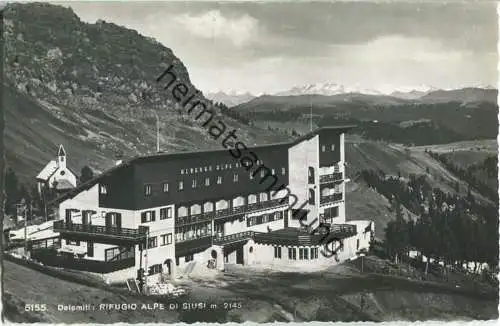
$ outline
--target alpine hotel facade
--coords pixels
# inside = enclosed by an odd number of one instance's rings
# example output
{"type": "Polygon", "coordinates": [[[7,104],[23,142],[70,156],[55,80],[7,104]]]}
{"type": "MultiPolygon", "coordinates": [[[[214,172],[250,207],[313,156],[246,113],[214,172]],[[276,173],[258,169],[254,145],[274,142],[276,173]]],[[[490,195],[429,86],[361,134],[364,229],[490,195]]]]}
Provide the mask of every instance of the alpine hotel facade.
{"type": "Polygon", "coordinates": [[[225,264],[262,265],[284,270],[291,268],[307,269],[312,266],[325,267],[355,257],[360,250],[368,248],[374,230],[371,221],[345,221],[345,175],[344,136],[351,126],[320,128],[292,142],[250,148],[259,158],[250,170],[232,157],[227,150],[199,152],[163,153],[139,157],[121,163],[57,199],[59,219],[54,222],[54,231],[60,234],[62,252],[74,257],[69,267],[99,274],[108,282],[117,282],[136,277],[141,268],[148,276],[148,281],[156,281],[160,275],[170,277],[189,272],[196,265],[222,271],[225,264]],[[328,244],[327,256],[320,253],[327,249],[320,235],[310,233],[320,225],[337,239],[328,244]],[[269,189],[273,180],[277,181],[273,190],[269,189]],[[310,226],[307,231],[302,225],[310,226]]]}

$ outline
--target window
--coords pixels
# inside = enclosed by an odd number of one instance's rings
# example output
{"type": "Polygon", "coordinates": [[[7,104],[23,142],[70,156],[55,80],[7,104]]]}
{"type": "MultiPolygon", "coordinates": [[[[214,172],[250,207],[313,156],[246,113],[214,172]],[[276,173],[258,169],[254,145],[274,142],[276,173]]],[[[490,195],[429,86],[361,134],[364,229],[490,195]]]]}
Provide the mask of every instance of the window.
{"type": "Polygon", "coordinates": [[[94,255],[94,242],[92,241],[87,241],[87,256],[89,257],[93,257],[94,255]]]}
{"type": "Polygon", "coordinates": [[[238,180],[238,174],[234,174],[233,177],[233,182],[237,182],[238,180]]]}
{"type": "Polygon", "coordinates": [[[250,180],[254,179],[253,178],[253,174],[251,171],[249,175],[250,180]]]}
{"type": "Polygon", "coordinates": [[[209,171],[212,171],[212,166],[210,165],[209,167],[209,171]]]}
{"type": "Polygon", "coordinates": [[[272,175],[275,175],[275,169],[272,169],[271,172],[272,175]]]}
{"type": "Polygon", "coordinates": [[[309,189],[309,199],[308,203],[311,205],[314,205],[315,203],[315,193],[314,189],[309,189]]]}
{"type": "Polygon", "coordinates": [[[221,184],[222,182],[222,176],[218,176],[217,179],[217,184],[221,184]]]}
{"type": "Polygon", "coordinates": [[[190,173],[193,173],[193,168],[190,168],[190,173]]]}
{"type": "Polygon", "coordinates": [[[309,250],[308,248],[299,248],[299,260],[308,260],[308,256],[309,250]]]}
{"type": "Polygon", "coordinates": [[[324,210],[324,214],[325,218],[335,218],[339,216],[339,207],[337,206],[333,207],[327,208],[324,210]]]}
{"type": "Polygon", "coordinates": [[[325,144],[324,146],[323,144],[321,148],[322,152],[325,152],[326,148],[325,144]]]}
{"type": "Polygon", "coordinates": [[[155,236],[156,237],[152,237],[148,238],[148,248],[153,248],[157,247],[158,243],[157,245],[157,237],[155,236]]]}
{"type": "Polygon", "coordinates": [[[216,170],[219,170],[220,169],[220,165],[216,165],[216,170]]]}
{"type": "Polygon", "coordinates": [[[155,222],[155,212],[154,210],[152,211],[146,211],[141,213],[141,223],[155,222]]]}
{"type": "Polygon", "coordinates": [[[183,190],[183,181],[179,181],[179,190],[183,190]]]}
{"type": "Polygon", "coordinates": [[[192,254],[188,255],[186,255],[185,258],[185,262],[188,262],[193,260],[194,258],[192,254]]]}
{"type": "Polygon", "coordinates": [[[192,188],[196,188],[197,184],[196,179],[193,179],[192,182],[192,188]]]}
{"type": "Polygon", "coordinates": [[[60,174],[61,175],[65,175],[65,171],[61,171],[60,174]]]}
{"type": "Polygon", "coordinates": [[[181,175],[184,174],[184,169],[181,169],[181,175]]]}
{"type": "Polygon", "coordinates": [[[310,251],[310,255],[311,259],[317,259],[318,257],[318,248],[311,248],[310,251]]]}
{"type": "Polygon", "coordinates": [[[208,178],[205,178],[205,186],[209,186],[210,184],[210,178],[206,177],[208,178]]]}
{"type": "Polygon", "coordinates": [[[277,246],[278,247],[274,247],[274,258],[278,258],[281,259],[281,247],[277,246]]]}
{"type": "Polygon", "coordinates": [[[261,170],[260,176],[263,177],[264,177],[264,170],[261,170]]]}
{"type": "Polygon", "coordinates": [[[105,261],[114,261],[121,260],[133,257],[135,257],[135,252],[134,247],[115,247],[113,248],[105,249],[105,261]]]}
{"type": "Polygon", "coordinates": [[[163,191],[164,193],[169,191],[169,184],[167,183],[163,183],[163,191]]]}
{"type": "Polygon", "coordinates": [[[107,194],[107,189],[105,185],[100,185],[100,194],[107,194]]]}
{"type": "Polygon", "coordinates": [[[198,168],[195,168],[194,171],[196,174],[198,172],[198,168]]]}
{"type": "Polygon", "coordinates": [[[160,273],[162,273],[162,265],[160,264],[156,264],[151,266],[150,266],[148,271],[148,275],[152,275],[160,273]]]}
{"type": "Polygon", "coordinates": [[[282,176],[283,175],[287,174],[286,173],[286,170],[283,166],[281,169],[282,176]]]}
{"type": "Polygon", "coordinates": [[[165,220],[163,219],[171,218],[172,216],[171,212],[171,208],[169,207],[165,208],[161,208],[160,211],[160,220],[165,220]]]}
{"type": "Polygon", "coordinates": [[[161,235],[161,246],[163,246],[167,245],[172,244],[172,233],[167,234],[161,235]]]}
{"type": "Polygon", "coordinates": [[[296,254],[296,248],[288,248],[288,259],[291,260],[295,260],[297,259],[296,254]]]}
{"type": "Polygon", "coordinates": [[[144,188],[145,194],[146,196],[150,196],[151,194],[151,185],[147,184],[149,185],[145,185],[144,188]]]}
{"type": "Polygon", "coordinates": [[[67,240],[66,241],[66,245],[69,245],[80,246],[80,241],[76,240],[77,241],[67,240]]]}
{"type": "Polygon", "coordinates": [[[360,245],[360,241],[361,240],[357,239],[357,244],[356,249],[359,250],[360,245]]]}
{"type": "Polygon", "coordinates": [[[332,144],[331,147],[331,151],[334,151],[335,149],[335,144],[332,144]]]}
{"type": "Polygon", "coordinates": [[[238,163],[236,163],[236,168],[239,168],[240,166],[240,164],[238,163]]]}

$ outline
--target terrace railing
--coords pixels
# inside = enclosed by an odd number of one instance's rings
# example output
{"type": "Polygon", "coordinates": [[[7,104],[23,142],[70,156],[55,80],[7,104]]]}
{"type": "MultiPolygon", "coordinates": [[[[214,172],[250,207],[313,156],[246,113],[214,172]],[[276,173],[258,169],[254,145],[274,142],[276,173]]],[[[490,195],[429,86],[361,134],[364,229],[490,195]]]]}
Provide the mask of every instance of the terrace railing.
{"type": "Polygon", "coordinates": [[[218,210],[180,217],[176,217],[175,222],[176,226],[182,226],[200,223],[207,222],[213,219],[221,219],[242,214],[269,208],[271,208],[288,204],[287,201],[282,203],[283,199],[274,199],[263,202],[256,203],[218,210]]]}
{"type": "Polygon", "coordinates": [[[321,196],[320,199],[320,204],[324,204],[334,202],[341,201],[343,198],[343,193],[334,193],[334,194],[326,196],[321,196]]]}
{"type": "Polygon", "coordinates": [[[67,223],[64,221],[60,220],[58,221],[54,221],[54,232],[58,232],[62,234],[89,235],[114,238],[126,240],[141,240],[146,238],[147,228],[143,227],[139,227],[138,229],[125,228],[112,226],[104,226],[83,224],[71,223],[67,223]]]}
{"type": "Polygon", "coordinates": [[[320,183],[327,183],[332,182],[339,181],[343,180],[343,173],[341,172],[334,172],[334,173],[323,175],[320,176],[320,183]]]}
{"type": "Polygon", "coordinates": [[[260,233],[261,232],[251,231],[244,231],[246,232],[242,232],[229,235],[221,236],[222,237],[215,236],[213,240],[213,243],[219,245],[225,245],[231,243],[249,239],[253,238],[256,233],[260,233]]]}

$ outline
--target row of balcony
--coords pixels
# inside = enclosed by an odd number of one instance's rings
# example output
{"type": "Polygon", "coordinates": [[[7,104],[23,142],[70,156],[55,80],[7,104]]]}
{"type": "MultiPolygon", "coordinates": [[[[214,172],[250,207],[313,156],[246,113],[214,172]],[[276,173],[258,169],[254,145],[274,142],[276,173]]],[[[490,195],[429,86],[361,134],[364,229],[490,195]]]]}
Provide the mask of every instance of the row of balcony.
{"type": "Polygon", "coordinates": [[[332,182],[339,181],[343,180],[343,173],[341,172],[334,172],[334,173],[323,175],[320,176],[320,183],[327,183],[332,182]]]}
{"type": "Polygon", "coordinates": [[[108,273],[135,266],[135,256],[120,260],[108,261],[103,261],[80,258],[75,258],[72,256],[59,254],[54,250],[42,249],[44,250],[36,250],[31,253],[31,258],[42,263],[46,266],[50,266],[97,273],[108,273]]]}
{"type": "Polygon", "coordinates": [[[118,227],[114,226],[105,226],[85,224],[67,223],[61,219],[54,222],[53,230],[62,234],[81,235],[100,235],[105,236],[108,238],[114,238],[120,240],[139,242],[146,238],[148,227],[140,226],[136,229],[118,227]]]}
{"type": "Polygon", "coordinates": [[[183,217],[176,217],[175,220],[176,227],[206,222],[211,221],[212,219],[216,220],[230,217],[232,216],[236,217],[236,216],[264,209],[287,205],[287,202],[283,202],[285,199],[274,199],[268,201],[239,206],[225,209],[188,215],[183,217]]]}
{"type": "Polygon", "coordinates": [[[329,203],[340,201],[343,199],[343,193],[334,193],[334,194],[326,196],[321,196],[320,199],[320,204],[324,204],[329,203]]]}

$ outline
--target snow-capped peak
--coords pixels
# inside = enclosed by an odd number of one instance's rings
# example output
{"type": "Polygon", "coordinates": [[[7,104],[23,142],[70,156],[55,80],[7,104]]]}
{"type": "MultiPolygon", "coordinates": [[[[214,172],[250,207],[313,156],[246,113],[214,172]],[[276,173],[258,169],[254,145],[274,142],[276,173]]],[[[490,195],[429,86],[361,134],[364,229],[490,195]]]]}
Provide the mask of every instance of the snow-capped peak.
{"type": "Polygon", "coordinates": [[[372,89],[363,88],[358,86],[348,87],[340,84],[332,83],[318,83],[314,84],[308,84],[300,86],[295,86],[289,90],[276,93],[273,95],[280,96],[310,95],[323,95],[327,96],[350,93],[357,93],[373,95],[381,95],[382,92],[372,89]]]}

